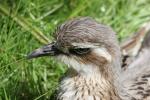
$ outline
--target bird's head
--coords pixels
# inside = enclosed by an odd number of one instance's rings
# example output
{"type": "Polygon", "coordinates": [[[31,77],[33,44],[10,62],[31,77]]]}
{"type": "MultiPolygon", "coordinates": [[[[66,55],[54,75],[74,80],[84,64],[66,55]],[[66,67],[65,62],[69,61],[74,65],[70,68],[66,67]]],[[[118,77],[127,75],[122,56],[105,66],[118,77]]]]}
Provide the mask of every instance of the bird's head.
{"type": "Polygon", "coordinates": [[[118,70],[120,66],[120,51],[115,34],[110,27],[103,25],[88,17],[83,17],[85,18],[79,18],[68,21],[59,26],[56,30],[55,35],[55,41],[38,49],[37,49],[30,54],[29,54],[28,58],[34,58],[44,56],[53,56],[57,58],[72,68],[77,72],[81,74],[90,75],[91,73],[94,74],[98,72],[103,73],[105,73],[110,70],[118,70]]]}

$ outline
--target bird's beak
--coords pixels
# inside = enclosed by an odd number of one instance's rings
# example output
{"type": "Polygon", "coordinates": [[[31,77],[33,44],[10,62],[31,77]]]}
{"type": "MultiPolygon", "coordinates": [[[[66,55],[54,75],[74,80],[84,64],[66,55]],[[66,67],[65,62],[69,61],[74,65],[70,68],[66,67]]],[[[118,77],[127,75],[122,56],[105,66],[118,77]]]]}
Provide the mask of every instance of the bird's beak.
{"type": "Polygon", "coordinates": [[[49,44],[42,47],[35,50],[26,57],[29,59],[45,56],[54,56],[58,54],[59,52],[60,51],[56,48],[54,43],[49,44]]]}

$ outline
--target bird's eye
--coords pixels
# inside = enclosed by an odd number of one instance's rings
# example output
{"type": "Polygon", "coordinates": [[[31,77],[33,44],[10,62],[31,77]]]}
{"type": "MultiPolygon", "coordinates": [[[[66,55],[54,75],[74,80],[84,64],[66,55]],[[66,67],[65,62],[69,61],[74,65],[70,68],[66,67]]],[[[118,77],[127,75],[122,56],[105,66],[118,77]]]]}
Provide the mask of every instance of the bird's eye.
{"type": "Polygon", "coordinates": [[[86,54],[90,52],[90,48],[74,48],[76,49],[72,49],[68,50],[71,52],[69,53],[80,55],[86,54]]]}

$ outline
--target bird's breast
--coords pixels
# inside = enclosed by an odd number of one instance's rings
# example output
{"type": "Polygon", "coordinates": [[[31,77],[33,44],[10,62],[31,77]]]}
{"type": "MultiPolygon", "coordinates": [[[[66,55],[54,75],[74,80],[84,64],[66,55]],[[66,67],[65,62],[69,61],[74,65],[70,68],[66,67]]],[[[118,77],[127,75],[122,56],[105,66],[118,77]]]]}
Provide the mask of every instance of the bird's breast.
{"type": "Polygon", "coordinates": [[[112,89],[109,84],[105,81],[101,82],[103,81],[98,81],[97,79],[87,78],[80,76],[76,76],[74,77],[73,77],[69,78],[71,77],[66,78],[61,81],[60,88],[58,96],[58,100],[119,100],[116,94],[118,93],[114,93],[116,92],[110,89],[112,89]]]}

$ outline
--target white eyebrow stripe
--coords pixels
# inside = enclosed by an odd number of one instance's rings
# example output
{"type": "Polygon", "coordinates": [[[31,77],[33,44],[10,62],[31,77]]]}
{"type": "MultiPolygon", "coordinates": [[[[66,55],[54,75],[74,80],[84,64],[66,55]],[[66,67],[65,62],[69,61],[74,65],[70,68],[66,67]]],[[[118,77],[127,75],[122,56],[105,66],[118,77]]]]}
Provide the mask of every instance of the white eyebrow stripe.
{"type": "Polygon", "coordinates": [[[100,47],[98,43],[91,43],[87,42],[85,43],[72,43],[73,46],[76,46],[80,48],[93,48],[93,52],[94,52],[100,56],[104,57],[104,59],[105,57],[107,61],[111,62],[112,61],[112,57],[106,48],[102,47],[100,47]]]}
{"type": "Polygon", "coordinates": [[[112,56],[110,54],[105,48],[101,47],[102,48],[97,48],[93,49],[93,53],[94,52],[98,55],[103,57],[106,58],[107,61],[111,62],[112,60],[112,56]]]}
{"type": "Polygon", "coordinates": [[[85,42],[87,43],[72,43],[73,46],[76,46],[82,48],[98,48],[99,46],[99,44],[97,43],[91,43],[85,42]]]}

